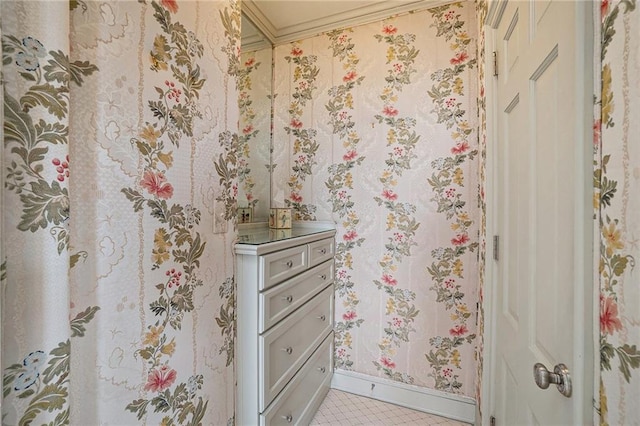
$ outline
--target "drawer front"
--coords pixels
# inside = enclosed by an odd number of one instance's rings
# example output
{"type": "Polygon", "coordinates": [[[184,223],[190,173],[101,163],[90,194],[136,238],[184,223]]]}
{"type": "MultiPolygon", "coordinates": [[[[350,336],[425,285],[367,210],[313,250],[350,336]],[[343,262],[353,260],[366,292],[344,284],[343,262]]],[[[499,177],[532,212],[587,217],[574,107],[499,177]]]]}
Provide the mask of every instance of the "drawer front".
{"type": "Polygon", "coordinates": [[[331,333],[274,402],[260,417],[261,426],[274,425],[308,425],[329,389],[332,375],[333,357],[333,333],[331,333]]]}
{"type": "Polygon", "coordinates": [[[259,262],[260,274],[258,286],[260,291],[269,288],[282,281],[306,270],[308,266],[308,260],[307,245],[303,245],[261,256],[259,262]]]}
{"type": "Polygon", "coordinates": [[[332,329],[333,325],[333,284],[319,294],[259,338],[259,353],[262,358],[259,362],[259,390],[261,413],[284,387],[332,329]]]}
{"type": "Polygon", "coordinates": [[[329,238],[322,240],[318,241],[308,244],[309,252],[309,265],[314,266],[321,263],[334,257],[335,249],[334,238],[329,238]]]}
{"type": "Polygon", "coordinates": [[[259,333],[262,333],[274,325],[309,300],[334,280],[334,262],[331,260],[324,263],[264,292],[259,295],[259,307],[260,311],[259,324],[259,333]]]}

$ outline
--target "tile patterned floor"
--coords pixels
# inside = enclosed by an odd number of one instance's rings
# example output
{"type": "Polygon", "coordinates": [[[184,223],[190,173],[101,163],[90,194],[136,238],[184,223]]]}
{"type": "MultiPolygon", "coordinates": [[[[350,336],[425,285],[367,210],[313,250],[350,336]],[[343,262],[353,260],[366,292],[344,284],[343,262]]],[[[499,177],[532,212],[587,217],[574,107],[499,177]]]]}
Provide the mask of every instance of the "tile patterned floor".
{"type": "Polygon", "coordinates": [[[353,426],[357,425],[380,426],[412,425],[429,426],[433,425],[446,426],[469,426],[465,423],[444,418],[364,397],[336,390],[331,389],[310,424],[312,426],[353,426]]]}

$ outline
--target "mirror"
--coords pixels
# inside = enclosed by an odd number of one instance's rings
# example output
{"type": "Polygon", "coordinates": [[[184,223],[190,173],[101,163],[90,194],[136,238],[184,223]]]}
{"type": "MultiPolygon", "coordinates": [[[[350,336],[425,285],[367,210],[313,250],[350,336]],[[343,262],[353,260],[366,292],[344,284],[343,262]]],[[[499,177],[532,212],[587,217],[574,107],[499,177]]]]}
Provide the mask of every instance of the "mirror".
{"type": "Polygon", "coordinates": [[[272,59],[273,47],[269,41],[243,13],[241,24],[241,56],[239,78],[239,108],[240,112],[239,127],[239,161],[237,206],[238,204],[238,223],[257,222],[267,222],[270,204],[271,137],[272,127],[272,72],[273,68],[272,59]]]}

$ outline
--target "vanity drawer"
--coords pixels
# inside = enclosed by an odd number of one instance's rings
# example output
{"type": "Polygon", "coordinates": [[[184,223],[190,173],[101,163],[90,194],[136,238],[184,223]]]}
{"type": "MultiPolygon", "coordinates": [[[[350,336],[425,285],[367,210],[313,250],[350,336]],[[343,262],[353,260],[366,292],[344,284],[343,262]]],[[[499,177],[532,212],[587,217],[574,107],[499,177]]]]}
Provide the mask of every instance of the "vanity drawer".
{"type": "Polygon", "coordinates": [[[333,362],[333,333],[330,334],[279,396],[275,400],[273,404],[259,417],[261,426],[272,425],[308,425],[329,389],[331,378],[333,362]]]}
{"type": "Polygon", "coordinates": [[[263,293],[259,294],[259,309],[261,313],[259,320],[259,334],[263,332],[274,325],[314,296],[334,280],[334,261],[330,260],[307,271],[281,284],[271,288],[263,293]]]}
{"type": "Polygon", "coordinates": [[[334,239],[332,238],[328,238],[308,244],[309,254],[309,266],[314,266],[321,263],[334,257],[335,248],[334,239]]]}
{"type": "Polygon", "coordinates": [[[270,287],[307,269],[308,265],[307,245],[301,245],[259,257],[259,270],[261,275],[258,280],[259,290],[261,291],[270,287]]]}
{"type": "Polygon", "coordinates": [[[323,291],[268,331],[259,337],[259,353],[262,359],[259,363],[259,372],[258,377],[260,393],[259,409],[261,413],[291,379],[300,367],[332,330],[333,322],[333,284],[323,291]]]}

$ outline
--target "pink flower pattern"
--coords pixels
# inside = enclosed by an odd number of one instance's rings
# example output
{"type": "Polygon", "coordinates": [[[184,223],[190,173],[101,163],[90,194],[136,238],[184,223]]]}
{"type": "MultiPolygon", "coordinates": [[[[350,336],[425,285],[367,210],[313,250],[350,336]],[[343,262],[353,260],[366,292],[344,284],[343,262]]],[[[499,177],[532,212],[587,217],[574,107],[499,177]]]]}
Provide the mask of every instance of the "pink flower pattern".
{"type": "Polygon", "coordinates": [[[451,240],[451,243],[455,246],[461,246],[467,243],[470,239],[467,234],[459,234],[451,240]]]}
{"type": "Polygon", "coordinates": [[[385,367],[390,369],[394,369],[396,366],[395,362],[393,362],[390,358],[386,357],[382,357],[381,359],[380,357],[380,363],[385,367]]]}
{"type": "Polygon", "coordinates": [[[382,32],[387,35],[392,35],[397,33],[397,28],[392,25],[385,25],[383,28],[382,32]]]}
{"type": "Polygon", "coordinates": [[[356,318],[357,316],[356,312],[354,311],[349,311],[345,313],[342,316],[345,321],[350,321],[356,318]]]}
{"type": "Polygon", "coordinates": [[[466,325],[462,324],[458,324],[448,331],[453,336],[461,336],[467,334],[468,332],[466,325]]]}
{"type": "Polygon", "coordinates": [[[468,60],[469,56],[465,51],[464,51],[457,53],[454,58],[451,59],[450,62],[453,65],[458,65],[463,63],[468,60]]]}
{"type": "Polygon", "coordinates": [[[398,196],[398,195],[391,190],[387,189],[385,189],[384,191],[383,189],[382,196],[387,200],[393,201],[397,200],[398,196]]]}
{"type": "Polygon", "coordinates": [[[614,299],[610,297],[601,297],[600,310],[600,328],[602,332],[607,334],[612,335],[617,331],[620,331],[622,328],[622,324],[618,316],[618,310],[617,305],[614,299]]]}
{"type": "Polygon", "coordinates": [[[294,202],[298,203],[302,202],[303,198],[301,195],[296,192],[292,192],[290,195],[290,199],[294,202]]]}
{"type": "Polygon", "coordinates": [[[396,286],[397,284],[397,280],[390,275],[388,274],[383,274],[382,277],[382,281],[387,285],[392,286],[396,286]]]}
{"type": "Polygon", "coordinates": [[[169,387],[174,383],[177,377],[177,372],[165,365],[154,369],[149,373],[146,385],[145,384],[144,389],[149,391],[156,392],[160,392],[169,387]]]}
{"type": "Polygon", "coordinates": [[[350,82],[354,80],[357,76],[357,74],[354,70],[350,70],[343,78],[343,81],[346,82],[350,82]]]}
{"type": "Polygon", "coordinates": [[[161,0],[161,3],[163,7],[164,7],[172,13],[174,14],[178,12],[178,7],[177,0],[161,0]]]}
{"type": "Polygon", "coordinates": [[[399,111],[397,109],[390,105],[388,105],[383,108],[383,114],[384,114],[389,117],[393,117],[398,115],[399,111]]]}
{"type": "Polygon", "coordinates": [[[343,235],[343,239],[346,241],[352,241],[358,238],[358,235],[356,231],[354,230],[349,230],[343,235]]]}
{"type": "Polygon", "coordinates": [[[144,173],[143,178],[140,184],[144,188],[151,194],[160,197],[158,198],[168,199],[172,197],[173,193],[173,188],[171,184],[167,182],[163,172],[155,172],[151,170],[146,170],[144,173]]]}
{"type": "Polygon", "coordinates": [[[451,149],[451,152],[456,155],[465,153],[466,152],[470,149],[470,147],[467,141],[463,141],[457,144],[456,145],[456,146],[451,149]]]}

